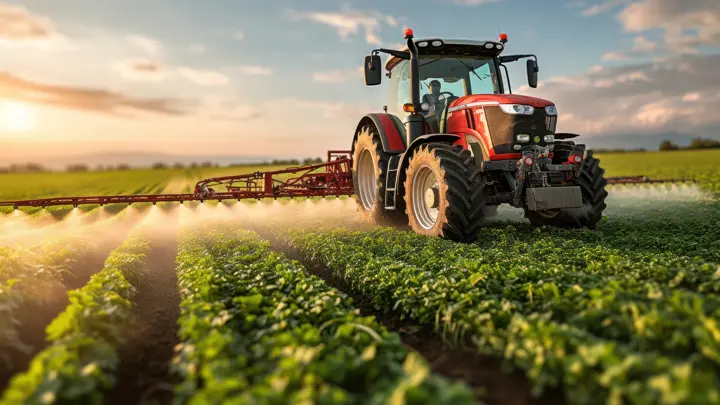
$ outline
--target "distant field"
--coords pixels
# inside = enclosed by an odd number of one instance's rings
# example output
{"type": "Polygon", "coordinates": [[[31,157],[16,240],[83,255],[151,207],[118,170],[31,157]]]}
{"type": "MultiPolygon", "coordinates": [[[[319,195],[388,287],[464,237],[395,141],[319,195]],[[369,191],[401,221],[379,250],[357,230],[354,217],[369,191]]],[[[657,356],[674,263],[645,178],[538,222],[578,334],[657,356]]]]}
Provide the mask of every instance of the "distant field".
{"type": "MultiPolygon", "coordinates": [[[[4,200],[77,195],[95,195],[192,192],[194,184],[202,178],[280,169],[285,166],[246,166],[240,167],[181,169],[113,171],[108,172],[0,174],[0,200],[4,200]]],[[[705,150],[701,151],[687,151],[597,154],[606,172],[606,176],[620,176],[643,175],[656,178],[694,178],[701,181],[708,187],[720,193],[720,150],[705,150]]]]}
{"type": "Polygon", "coordinates": [[[601,165],[606,170],[606,176],[630,176],[643,175],[653,178],[676,178],[695,179],[705,188],[716,193],[720,193],[720,150],[691,150],[690,151],[646,152],[598,154],[601,165]]]}
{"type": "Polygon", "coordinates": [[[145,169],[122,171],[68,173],[64,172],[44,173],[34,173],[0,174],[0,200],[7,200],[80,195],[144,194],[161,193],[174,193],[191,192],[195,183],[202,178],[249,173],[260,170],[274,170],[276,166],[245,166],[241,167],[180,169],[163,169],[159,170],[145,169]]]}
{"type": "Polygon", "coordinates": [[[674,177],[691,178],[705,176],[709,174],[720,175],[720,168],[718,164],[720,160],[720,150],[696,150],[692,151],[646,152],[596,154],[606,171],[606,176],[619,176],[646,175],[650,177],[674,177]]]}

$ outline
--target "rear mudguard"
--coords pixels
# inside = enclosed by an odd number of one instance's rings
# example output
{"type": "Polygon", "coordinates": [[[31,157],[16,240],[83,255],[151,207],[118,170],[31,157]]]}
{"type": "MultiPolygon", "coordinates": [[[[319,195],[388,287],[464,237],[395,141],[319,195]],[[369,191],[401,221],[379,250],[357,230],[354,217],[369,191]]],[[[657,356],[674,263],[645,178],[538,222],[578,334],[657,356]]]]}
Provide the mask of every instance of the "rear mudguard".
{"type": "MultiPolygon", "coordinates": [[[[410,159],[417,148],[424,144],[435,142],[447,143],[451,145],[458,141],[461,137],[457,135],[449,134],[427,134],[417,138],[411,143],[406,152],[399,156],[397,176],[395,176],[395,183],[391,187],[395,189],[394,208],[398,208],[397,202],[402,200],[404,193],[405,171],[409,164],[410,159]]],[[[386,189],[390,188],[390,184],[386,185],[386,189]]]]}
{"type": "Polygon", "coordinates": [[[368,125],[372,125],[378,132],[383,149],[386,153],[395,154],[403,153],[406,149],[405,130],[403,125],[399,118],[393,114],[383,113],[372,113],[364,116],[360,121],[353,136],[351,149],[351,153],[354,153],[354,145],[358,135],[362,128],[368,125]]]}

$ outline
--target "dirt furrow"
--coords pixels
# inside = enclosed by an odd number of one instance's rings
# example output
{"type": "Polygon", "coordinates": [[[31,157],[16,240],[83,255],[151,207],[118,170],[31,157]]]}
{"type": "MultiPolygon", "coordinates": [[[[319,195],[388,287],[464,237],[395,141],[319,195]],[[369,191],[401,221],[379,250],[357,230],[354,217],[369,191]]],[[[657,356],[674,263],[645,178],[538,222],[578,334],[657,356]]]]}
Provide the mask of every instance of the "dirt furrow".
{"type": "Polygon", "coordinates": [[[321,278],[329,285],[350,296],[362,315],[374,317],[389,330],[398,333],[406,346],[422,355],[428,362],[434,372],[455,380],[462,381],[471,386],[478,398],[488,405],[525,405],[566,404],[562,390],[547,391],[543,396],[537,398],[532,396],[530,382],[521,371],[509,372],[505,371],[500,360],[481,355],[470,348],[454,348],[445,343],[430,327],[419,325],[407,320],[400,320],[399,315],[385,313],[375,309],[370,299],[354,291],[346,281],[336,275],[329,269],[306,259],[301,253],[276,238],[270,233],[260,228],[255,228],[256,232],[269,241],[274,249],[283,253],[289,258],[301,262],[308,272],[321,278]]]}
{"type": "Polygon", "coordinates": [[[133,320],[127,330],[128,340],[124,345],[118,348],[120,363],[117,375],[117,381],[112,391],[107,395],[108,403],[122,405],[144,404],[149,405],[166,404],[171,403],[173,379],[169,372],[169,366],[177,340],[177,323],[180,299],[175,271],[175,260],[177,252],[177,242],[174,232],[158,232],[151,241],[151,253],[148,259],[146,271],[141,273],[138,282],[138,292],[133,309],[133,320]]]}

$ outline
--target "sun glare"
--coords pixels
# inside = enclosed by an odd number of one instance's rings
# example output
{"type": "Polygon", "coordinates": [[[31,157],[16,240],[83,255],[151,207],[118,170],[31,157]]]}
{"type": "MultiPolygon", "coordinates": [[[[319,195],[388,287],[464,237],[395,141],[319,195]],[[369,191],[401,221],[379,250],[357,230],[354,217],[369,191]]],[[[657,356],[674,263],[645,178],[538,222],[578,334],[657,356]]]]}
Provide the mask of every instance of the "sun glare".
{"type": "Polygon", "coordinates": [[[5,130],[11,132],[26,132],[31,130],[34,128],[35,120],[34,113],[31,107],[23,103],[10,101],[12,102],[0,102],[0,130],[5,130]]]}

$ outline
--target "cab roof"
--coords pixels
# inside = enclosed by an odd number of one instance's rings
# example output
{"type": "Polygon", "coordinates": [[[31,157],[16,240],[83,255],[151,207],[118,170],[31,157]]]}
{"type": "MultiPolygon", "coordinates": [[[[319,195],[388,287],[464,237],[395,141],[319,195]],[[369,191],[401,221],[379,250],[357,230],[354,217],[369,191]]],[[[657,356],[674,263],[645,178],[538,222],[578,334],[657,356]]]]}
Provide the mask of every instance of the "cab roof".
{"type": "MultiPolygon", "coordinates": [[[[427,38],[414,40],[417,47],[419,55],[457,55],[468,56],[472,55],[497,57],[503,51],[505,47],[503,43],[495,41],[483,41],[458,39],[427,38]]],[[[386,70],[390,70],[403,59],[393,56],[386,61],[386,70]]],[[[409,51],[408,47],[404,46],[400,51],[409,51]]]]}

